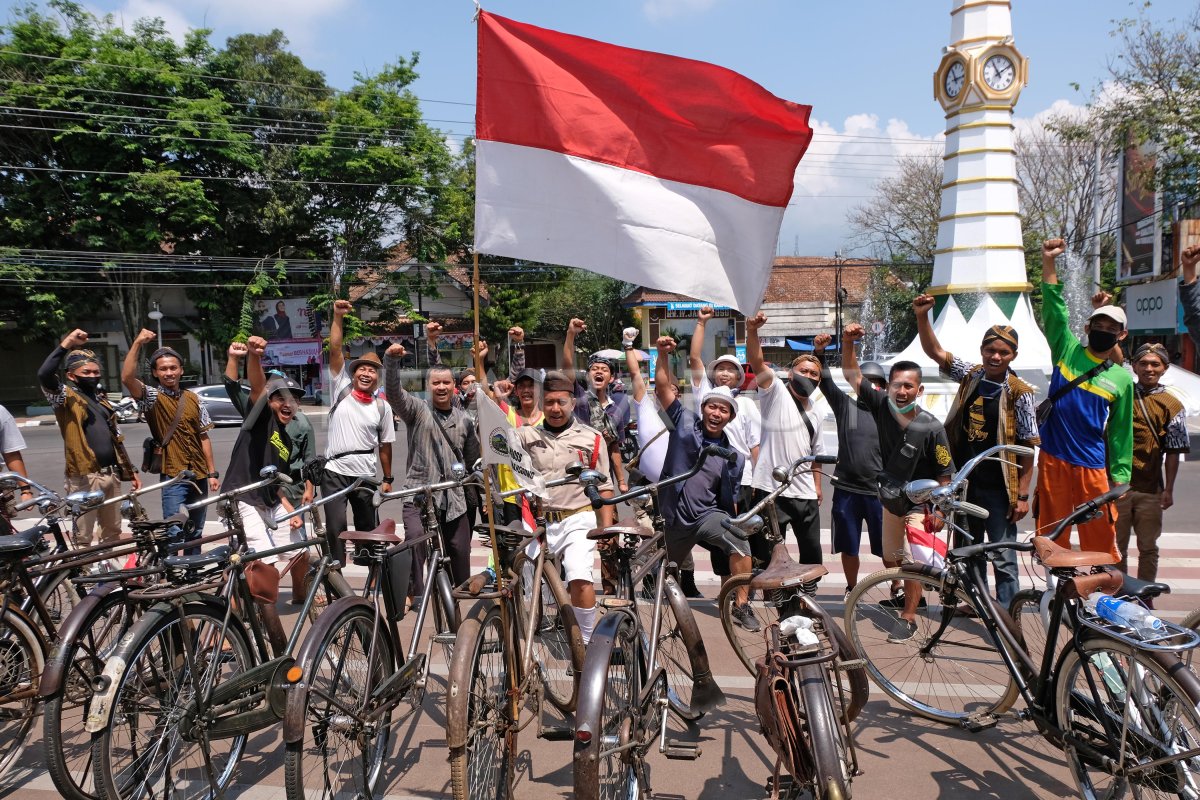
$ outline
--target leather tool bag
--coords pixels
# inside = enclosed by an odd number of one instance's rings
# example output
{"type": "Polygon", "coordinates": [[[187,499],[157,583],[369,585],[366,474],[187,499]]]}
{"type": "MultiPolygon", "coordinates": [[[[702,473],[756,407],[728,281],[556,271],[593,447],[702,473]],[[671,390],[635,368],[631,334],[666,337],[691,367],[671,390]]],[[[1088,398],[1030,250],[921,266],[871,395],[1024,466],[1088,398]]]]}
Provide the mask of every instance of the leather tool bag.
{"type": "Polygon", "coordinates": [[[771,649],[770,626],[767,630],[767,650],[763,657],[756,661],[756,678],[754,694],[755,710],[763,733],[777,757],[774,773],[772,800],[777,800],[779,793],[779,777],[783,767],[794,777],[801,780],[806,773],[805,751],[799,728],[799,711],[800,705],[795,686],[791,680],[791,672],[777,662],[771,649]]]}

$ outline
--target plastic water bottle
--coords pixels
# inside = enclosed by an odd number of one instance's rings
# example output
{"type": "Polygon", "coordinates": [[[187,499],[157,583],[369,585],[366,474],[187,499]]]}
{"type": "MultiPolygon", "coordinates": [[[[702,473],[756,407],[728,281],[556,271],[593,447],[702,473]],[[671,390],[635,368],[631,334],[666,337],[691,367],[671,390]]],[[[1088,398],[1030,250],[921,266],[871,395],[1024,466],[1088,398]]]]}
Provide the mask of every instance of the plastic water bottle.
{"type": "Polygon", "coordinates": [[[1142,639],[1164,635],[1165,631],[1162,621],[1138,604],[1118,599],[1099,592],[1094,592],[1085,600],[1085,607],[1094,614],[1107,621],[1134,629],[1142,639]]]}
{"type": "Polygon", "coordinates": [[[817,634],[812,630],[813,622],[811,618],[801,615],[794,615],[780,621],[780,632],[783,637],[794,636],[798,645],[797,652],[807,652],[819,648],[820,643],[817,634]]]}

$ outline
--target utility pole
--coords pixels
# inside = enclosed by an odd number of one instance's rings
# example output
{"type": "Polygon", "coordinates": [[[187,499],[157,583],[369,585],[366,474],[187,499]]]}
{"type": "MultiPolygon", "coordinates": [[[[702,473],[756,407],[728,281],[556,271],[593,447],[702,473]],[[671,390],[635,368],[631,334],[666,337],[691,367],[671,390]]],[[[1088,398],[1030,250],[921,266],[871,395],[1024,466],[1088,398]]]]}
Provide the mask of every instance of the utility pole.
{"type": "Polygon", "coordinates": [[[1101,243],[1099,234],[1101,223],[1101,208],[1100,204],[1101,192],[1102,144],[1098,139],[1095,145],[1094,158],[1092,234],[1092,259],[1094,288],[1098,290],[1101,286],[1101,243]]]}

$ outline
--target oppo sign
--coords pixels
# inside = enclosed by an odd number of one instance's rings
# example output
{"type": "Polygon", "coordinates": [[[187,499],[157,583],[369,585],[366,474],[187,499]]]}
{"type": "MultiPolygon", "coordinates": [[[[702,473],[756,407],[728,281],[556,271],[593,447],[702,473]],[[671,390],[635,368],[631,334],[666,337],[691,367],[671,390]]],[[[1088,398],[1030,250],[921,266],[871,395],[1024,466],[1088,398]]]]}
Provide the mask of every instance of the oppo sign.
{"type": "Polygon", "coordinates": [[[1155,332],[1162,336],[1176,332],[1177,322],[1178,289],[1176,280],[1169,279],[1127,286],[1125,293],[1125,305],[1130,332],[1155,332]]]}

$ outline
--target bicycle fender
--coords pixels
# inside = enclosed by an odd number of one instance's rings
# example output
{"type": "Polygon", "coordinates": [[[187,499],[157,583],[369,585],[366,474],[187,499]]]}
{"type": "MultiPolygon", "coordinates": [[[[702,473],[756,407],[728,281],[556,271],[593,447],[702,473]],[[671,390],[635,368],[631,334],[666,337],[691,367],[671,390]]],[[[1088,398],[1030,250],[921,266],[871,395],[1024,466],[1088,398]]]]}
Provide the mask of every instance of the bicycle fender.
{"type": "MultiPolygon", "coordinates": [[[[447,717],[446,728],[447,747],[452,751],[466,746],[468,735],[468,721],[463,713],[465,704],[453,701],[460,693],[469,691],[472,654],[465,648],[459,647],[457,641],[450,660],[447,688],[446,713],[447,717]]],[[[493,600],[479,600],[473,604],[457,629],[460,634],[464,632],[463,624],[480,625],[497,602],[493,600]]],[[[464,641],[460,635],[458,642],[464,641]]]]}
{"type": "Polygon", "coordinates": [[[612,609],[602,617],[594,630],[587,648],[579,685],[576,713],[576,730],[574,759],[578,761],[596,757],[593,751],[600,746],[600,739],[593,728],[598,722],[603,707],[608,665],[617,630],[626,617],[636,620],[631,609],[612,609]],[[581,745],[577,734],[581,731],[592,734],[589,745],[581,745]]]}
{"type": "Polygon", "coordinates": [[[57,644],[53,648],[40,682],[38,696],[44,700],[57,695],[62,689],[67,670],[66,653],[73,648],[77,640],[85,631],[82,626],[89,621],[92,611],[100,604],[102,600],[115,592],[124,593],[124,589],[118,582],[98,584],[74,607],[58,630],[57,644]]]}
{"type": "MultiPolygon", "coordinates": [[[[692,706],[694,711],[704,713],[726,704],[726,697],[712,674],[706,647],[694,615],[690,613],[684,617],[674,614],[685,642],[689,642],[688,653],[692,668],[693,682],[692,706]]],[[[685,595],[674,579],[664,581],[664,593],[670,593],[674,600],[673,605],[689,609],[685,595]]]]}
{"type": "Polygon", "coordinates": [[[296,654],[295,663],[302,671],[302,679],[287,689],[286,709],[283,720],[283,737],[286,744],[293,744],[302,741],[306,725],[305,710],[308,694],[308,678],[311,666],[319,649],[331,627],[338,621],[343,611],[359,605],[373,614],[377,611],[371,602],[357,595],[351,595],[339,598],[328,605],[317,618],[296,654]]]}
{"type": "MultiPolygon", "coordinates": [[[[175,606],[163,601],[152,606],[144,612],[142,617],[123,635],[113,653],[106,661],[104,670],[97,679],[100,688],[94,692],[88,715],[84,722],[84,729],[90,733],[101,733],[110,726],[118,690],[118,684],[132,654],[129,649],[140,642],[150,628],[176,611],[175,606]]],[[[187,603],[199,603],[211,606],[215,612],[223,613],[226,605],[217,598],[205,595],[195,595],[187,603]]]]}

